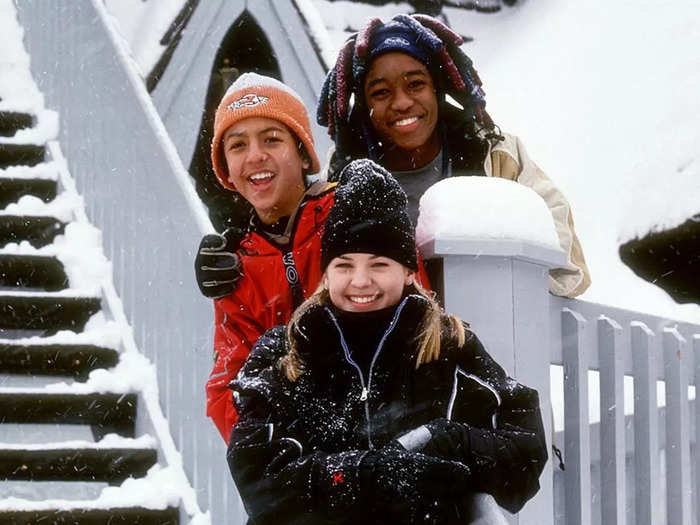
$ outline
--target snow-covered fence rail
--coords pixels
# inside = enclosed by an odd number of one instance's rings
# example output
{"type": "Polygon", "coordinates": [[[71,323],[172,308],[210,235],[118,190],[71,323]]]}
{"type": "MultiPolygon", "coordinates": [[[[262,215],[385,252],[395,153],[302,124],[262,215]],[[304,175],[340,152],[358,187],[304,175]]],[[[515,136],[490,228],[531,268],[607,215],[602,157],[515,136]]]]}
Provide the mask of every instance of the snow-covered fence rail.
{"type": "Polygon", "coordinates": [[[31,71],[46,99],[45,105],[60,112],[60,144],[79,193],[85,200],[89,220],[102,230],[105,253],[113,265],[114,284],[139,350],[157,365],[159,398],[170,431],[202,509],[211,511],[212,523],[242,523],[246,520],[225,462],[225,445],[213,426],[205,417],[204,383],[211,368],[212,311],[210,302],[201,297],[193,277],[193,252],[203,232],[211,227],[185,171],[125,48],[109,24],[102,0],[62,0],[51,2],[24,0],[17,2],[18,15],[25,32],[25,45],[31,58],[31,71]]]}

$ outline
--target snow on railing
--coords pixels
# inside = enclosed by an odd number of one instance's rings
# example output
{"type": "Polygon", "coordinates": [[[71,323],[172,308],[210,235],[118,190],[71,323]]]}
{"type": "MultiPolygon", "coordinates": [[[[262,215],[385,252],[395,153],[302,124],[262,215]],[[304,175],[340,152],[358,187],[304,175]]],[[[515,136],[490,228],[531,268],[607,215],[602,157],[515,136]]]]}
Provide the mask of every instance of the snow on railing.
{"type": "Polygon", "coordinates": [[[142,391],[145,408],[137,414],[137,425],[156,425],[159,444],[168,464],[183,470],[194,489],[185,494],[180,511],[200,523],[246,521],[225,462],[225,445],[204,412],[204,382],[211,367],[211,305],[197,290],[192,268],[195,249],[202,233],[212,228],[171,141],[122,44],[107,23],[102,3],[97,0],[51,4],[30,0],[20,2],[17,7],[31,61],[32,72],[45,98],[45,105],[60,112],[59,142],[67,164],[56,147],[50,150],[60,174],[69,170],[77,192],[85,202],[85,219],[101,230],[104,252],[111,264],[113,279],[102,290],[104,305],[125,335],[122,342],[125,351],[139,349],[151,363],[134,364],[141,369],[152,368],[158,376],[142,391]],[[70,20],[71,31],[65,31],[65,24],[45,24],[46,20],[70,20]],[[144,421],[144,414],[150,414],[151,422],[144,421]]]}

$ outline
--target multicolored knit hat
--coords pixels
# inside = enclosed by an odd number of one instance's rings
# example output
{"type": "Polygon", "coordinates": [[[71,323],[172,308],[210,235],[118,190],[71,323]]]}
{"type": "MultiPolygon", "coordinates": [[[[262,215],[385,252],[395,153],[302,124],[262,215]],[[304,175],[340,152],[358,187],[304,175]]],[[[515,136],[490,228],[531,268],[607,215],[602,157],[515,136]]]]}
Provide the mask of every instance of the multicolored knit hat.
{"type": "Polygon", "coordinates": [[[314,148],[314,141],[306,109],[299,95],[289,87],[273,78],[251,73],[244,73],[229,88],[223,97],[216,111],[214,125],[214,134],[211,147],[211,157],[213,169],[220,183],[228,189],[235,190],[234,186],[228,181],[228,172],[222,150],[222,138],[227,129],[237,122],[250,117],[262,117],[276,120],[286,125],[302,143],[306,153],[311,161],[311,174],[320,171],[320,164],[314,148]]]}
{"type": "Polygon", "coordinates": [[[417,264],[414,229],[407,211],[407,197],[400,185],[388,171],[369,159],[360,159],[352,162],[346,166],[342,172],[335,192],[334,203],[325,222],[321,243],[322,247],[321,266],[324,271],[332,259],[346,253],[368,253],[388,257],[415,271],[417,264]]]}
{"type": "Polygon", "coordinates": [[[386,24],[377,18],[372,19],[357,33],[349,38],[339,53],[335,66],[328,73],[323,86],[317,110],[317,123],[328,128],[328,133],[335,141],[339,130],[348,125],[352,111],[351,96],[354,95],[355,105],[364,106],[364,79],[373,59],[380,54],[392,51],[400,51],[406,53],[425,64],[432,76],[435,84],[443,95],[448,94],[461,104],[480,127],[490,130],[494,128],[494,123],[485,110],[485,96],[480,79],[470,58],[460,49],[463,39],[440,21],[427,15],[413,15],[399,14],[386,24]]]}

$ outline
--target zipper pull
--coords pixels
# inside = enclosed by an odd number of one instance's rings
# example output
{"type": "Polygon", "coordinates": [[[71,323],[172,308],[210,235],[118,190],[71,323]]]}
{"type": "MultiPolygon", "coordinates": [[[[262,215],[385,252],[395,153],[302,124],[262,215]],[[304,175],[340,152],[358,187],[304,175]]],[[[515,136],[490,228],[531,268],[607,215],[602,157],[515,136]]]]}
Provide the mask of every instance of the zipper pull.
{"type": "Polygon", "coordinates": [[[360,398],[361,401],[366,401],[368,397],[368,392],[366,387],[364,387],[363,386],[362,391],[360,398]]]}

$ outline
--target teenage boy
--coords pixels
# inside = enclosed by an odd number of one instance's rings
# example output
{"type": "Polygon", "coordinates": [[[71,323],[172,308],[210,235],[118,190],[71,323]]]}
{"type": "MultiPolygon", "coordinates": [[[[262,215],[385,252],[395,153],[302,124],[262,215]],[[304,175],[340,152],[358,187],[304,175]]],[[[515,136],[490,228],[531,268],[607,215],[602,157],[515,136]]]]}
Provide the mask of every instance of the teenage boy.
{"type": "MultiPolygon", "coordinates": [[[[211,155],[215,175],[223,186],[238,193],[252,205],[254,212],[244,236],[232,235],[209,235],[202,240],[195,263],[198,282],[204,294],[215,299],[214,366],[206,386],[208,413],[227,442],[237,417],[229,384],[239,371],[258,337],[273,326],[287,323],[294,309],[315,291],[321,280],[321,232],[329,210],[333,203],[335,184],[322,181],[307,185],[306,175],[318,172],[320,168],[306,110],[300,98],[291,88],[272,78],[248,73],[243,75],[227,90],[216,111],[211,155]]],[[[422,270],[421,284],[428,285],[422,270]]]]}

